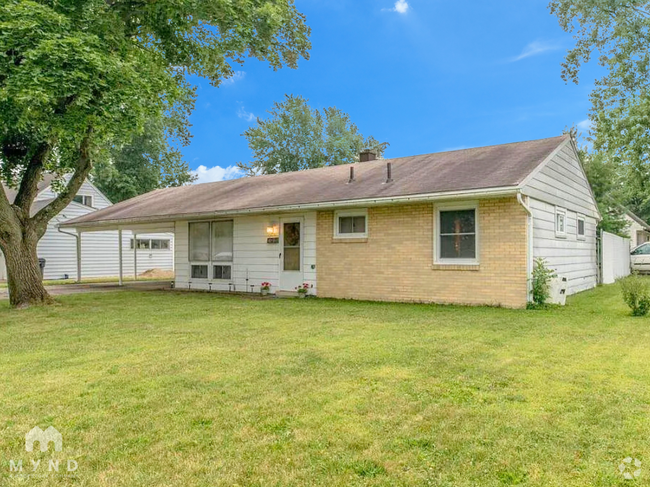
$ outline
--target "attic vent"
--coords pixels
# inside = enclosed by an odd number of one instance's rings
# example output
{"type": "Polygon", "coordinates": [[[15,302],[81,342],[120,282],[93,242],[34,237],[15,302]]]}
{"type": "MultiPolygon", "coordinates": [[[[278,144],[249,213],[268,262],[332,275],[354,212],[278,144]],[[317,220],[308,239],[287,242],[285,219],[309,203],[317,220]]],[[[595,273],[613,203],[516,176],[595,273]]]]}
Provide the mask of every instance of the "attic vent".
{"type": "Polygon", "coordinates": [[[387,164],[387,176],[386,183],[390,183],[393,182],[392,175],[392,165],[389,161],[387,164]]]}
{"type": "Polygon", "coordinates": [[[354,167],[352,166],[350,166],[350,171],[348,183],[349,184],[355,181],[354,173],[354,167]]]}

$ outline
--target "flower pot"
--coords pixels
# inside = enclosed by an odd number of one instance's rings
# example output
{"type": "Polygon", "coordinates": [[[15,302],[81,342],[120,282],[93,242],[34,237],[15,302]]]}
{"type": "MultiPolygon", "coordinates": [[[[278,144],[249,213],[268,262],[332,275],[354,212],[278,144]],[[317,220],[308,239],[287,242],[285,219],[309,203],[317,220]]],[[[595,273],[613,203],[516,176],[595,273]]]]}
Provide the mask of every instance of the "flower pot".
{"type": "Polygon", "coordinates": [[[298,297],[301,298],[301,299],[306,297],[306,293],[298,293],[298,297]]]}
{"type": "Polygon", "coordinates": [[[263,296],[267,296],[269,294],[269,290],[267,289],[262,289],[261,291],[261,295],[263,296]]]}

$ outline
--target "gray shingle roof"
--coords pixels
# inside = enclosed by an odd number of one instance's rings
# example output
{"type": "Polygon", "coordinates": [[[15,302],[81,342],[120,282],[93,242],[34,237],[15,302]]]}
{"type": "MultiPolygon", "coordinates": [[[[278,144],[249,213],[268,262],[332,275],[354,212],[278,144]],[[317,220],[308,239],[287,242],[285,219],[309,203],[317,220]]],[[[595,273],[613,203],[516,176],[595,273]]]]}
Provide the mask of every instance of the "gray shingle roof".
{"type": "Polygon", "coordinates": [[[517,186],[556,149],[567,140],[568,135],[552,138],[494,146],[366,162],[353,164],[355,171],[355,182],[348,184],[350,165],[337,166],[287,173],[249,177],[233,180],[156,190],[67,222],[66,225],[89,223],[107,223],[119,221],[144,221],[148,218],[154,218],[251,210],[296,205],[351,201],[355,200],[453,192],[517,186]],[[392,163],[392,183],[385,184],[387,161],[392,163]]]}

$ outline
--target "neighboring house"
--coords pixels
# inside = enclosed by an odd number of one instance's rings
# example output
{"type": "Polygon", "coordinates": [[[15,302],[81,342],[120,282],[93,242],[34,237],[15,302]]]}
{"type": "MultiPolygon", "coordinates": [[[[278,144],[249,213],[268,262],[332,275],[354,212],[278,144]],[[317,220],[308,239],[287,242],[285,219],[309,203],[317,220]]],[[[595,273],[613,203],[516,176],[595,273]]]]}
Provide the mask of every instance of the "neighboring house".
{"type": "Polygon", "coordinates": [[[625,214],[624,217],[628,224],[626,232],[629,236],[631,250],[646,242],[650,242],[650,226],[638,216],[628,210],[625,214]]]}
{"type": "Polygon", "coordinates": [[[173,231],[176,239],[175,260],[176,287],[187,289],[257,291],[264,280],[272,283],[272,291],[293,291],[304,282],[312,293],[322,297],[373,300],[526,306],[534,258],[545,258],[550,266],[567,279],[569,295],[596,286],[598,279],[596,228],[600,215],[573,143],[568,135],[554,138],[496,146],[362,163],[157,190],[66,223],[67,227],[83,231],[114,229],[173,231]]]}
{"type": "MultiPolygon", "coordinates": [[[[49,222],[47,230],[38,245],[38,257],[46,260],[44,279],[77,279],[77,241],[74,235],[60,232],[58,227],[62,223],[77,217],[91,214],[113,205],[88,179],[83,184],[73,202],[49,222]]],[[[85,234],[82,239],[82,278],[116,276],[118,272],[118,236],[116,231],[85,234]]],[[[147,234],[137,235],[138,243],[137,267],[139,273],[153,268],[167,270],[173,270],[173,234],[147,234]]],[[[31,209],[32,215],[48,204],[57,196],[51,185],[54,180],[53,175],[47,175],[38,185],[38,194],[31,209]]],[[[124,273],[134,274],[133,236],[130,232],[123,235],[124,273]]],[[[0,280],[6,280],[6,269],[3,256],[0,251],[0,280]]],[[[3,187],[9,199],[12,203],[17,192],[11,188],[3,187]]]]}

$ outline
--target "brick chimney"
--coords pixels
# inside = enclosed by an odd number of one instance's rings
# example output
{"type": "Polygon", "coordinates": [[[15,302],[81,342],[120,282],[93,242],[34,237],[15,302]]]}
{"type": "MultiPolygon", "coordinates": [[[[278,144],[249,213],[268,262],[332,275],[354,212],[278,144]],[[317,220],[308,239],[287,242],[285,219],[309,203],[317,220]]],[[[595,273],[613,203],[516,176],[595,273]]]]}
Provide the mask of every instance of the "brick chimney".
{"type": "Polygon", "coordinates": [[[360,152],[360,154],[359,158],[360,162],[365,162],[372,161],[377,159],[377,154],[375,150],[371,149],[365,149],[360,152]]]}

